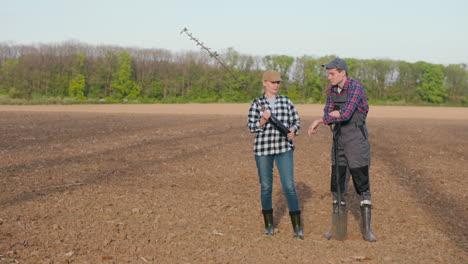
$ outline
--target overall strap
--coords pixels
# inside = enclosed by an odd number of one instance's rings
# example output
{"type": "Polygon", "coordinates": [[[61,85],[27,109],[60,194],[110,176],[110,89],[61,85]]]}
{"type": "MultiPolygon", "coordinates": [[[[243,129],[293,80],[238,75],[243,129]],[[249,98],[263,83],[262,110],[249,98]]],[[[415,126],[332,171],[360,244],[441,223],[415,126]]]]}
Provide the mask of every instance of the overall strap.
{"type": "MultiPolygon", "coordinates": [[[[343,89],[343,93],[338,95],[332,95],[331,98],[334,104],[334,106],[333,110],[341,110],[344,106],[348,98],[348,89],[344,90],[343,89]]],[[[344,126],[350,124],[360,125],[365,124],[365,120],[356,108],[350,119],[347,121],[342,122],[343,127],[344,126]]]]}

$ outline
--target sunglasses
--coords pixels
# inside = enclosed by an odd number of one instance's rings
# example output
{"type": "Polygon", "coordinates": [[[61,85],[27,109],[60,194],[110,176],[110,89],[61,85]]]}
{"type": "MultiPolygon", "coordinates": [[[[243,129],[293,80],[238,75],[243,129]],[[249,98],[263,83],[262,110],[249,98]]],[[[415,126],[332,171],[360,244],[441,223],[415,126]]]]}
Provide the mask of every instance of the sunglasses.
{"type": "Polygon", "coordinates": [[[281,81],[269,81],[270,83],[275,84],[281,84],[281,81]]]}

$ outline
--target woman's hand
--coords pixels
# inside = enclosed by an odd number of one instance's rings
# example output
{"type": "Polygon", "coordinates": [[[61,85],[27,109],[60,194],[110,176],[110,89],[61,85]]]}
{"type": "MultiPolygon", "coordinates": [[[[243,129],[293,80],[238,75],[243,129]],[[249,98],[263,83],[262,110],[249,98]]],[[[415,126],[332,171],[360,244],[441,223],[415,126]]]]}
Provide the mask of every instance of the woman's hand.
{"type": "Polygon", "coordinates": [[[271,115],[271,114],[268,110],[264,110],[262,115],[259,122],[260,122],[260,126],[264,126],[268,121],[271,115]]]}
{"type": "Polygon", "coordinates": [[[287,138],[290,139],[294,139],[295,137],[296,127],[294,126],[290,128],[289,131],[291,131],[287,134],[287,138]]]}
{"type": "Polygon", "coordinates": [[[266,120],[267,122],[269,118],[270,118],[271,114],[271,113],[267,110],[263,112],[262,118],[266,120]]]}

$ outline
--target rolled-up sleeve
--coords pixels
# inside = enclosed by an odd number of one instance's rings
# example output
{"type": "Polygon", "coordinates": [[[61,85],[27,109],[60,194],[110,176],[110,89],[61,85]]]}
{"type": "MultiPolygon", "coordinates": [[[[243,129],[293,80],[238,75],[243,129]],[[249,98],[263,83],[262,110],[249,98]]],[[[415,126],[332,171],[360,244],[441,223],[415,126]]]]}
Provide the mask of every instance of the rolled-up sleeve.
{"type": "Polygon", "coordinates": [[[295,107],[293,103],[289,100],[290,110],[291,113],[290,118],[290,125],[296,127],[295,135],[298,136],[299,132],[301,128],[301,121],[298,112],[295,107]]]}
{"type": "Polygon", "coordinates": [[[357,109],[360,102],[362,102],[362,98],[361,95],[364,94],[363,86],[359,83],[353,83],[355,82],[347,84],[347,92],[348,96],[346,101],[339,111],[341,117],[337,118],[330,115],[334,108],[334,104],[331,98],[332,94],[331,93],[331,87],[328,89],[327,100],[324,110],[324,114],[322,119],[325,125],[349,120],[357,109]]]}
{"type": "Polygon", "coordinates": [[[260,132],[264,130],[264,127],[261,127],[260,124],[260,119],[262,115],[262,111],[261,109],[255,101],[254,101],[251,106],[249,110],[248,117],[248,123],[247,125],[250,132],[253,133],[260,132]]]}
{"type": "Polygon", "coordinates": [[[327,125],[329,124],[337,121],[337,119],[331,116],[330,113],[334,106],[334,105],[331,99],[331,87],[329,87],[327,93],[326,105],[325,105],[324,109],[323,113],[324,112],[322,119],[325,125],[327,125]]]}
{"type": "Polygon", "coordinates": [[[357,84],[353,84],[348,86],[348,97],[346,102],[342,109],[340,111],[340,117],[337,121],[346,121],[350,119],[356,110],[358,106],[359,102],[361,102],[361,91],[363,90],[361,85],[357,84]]]}

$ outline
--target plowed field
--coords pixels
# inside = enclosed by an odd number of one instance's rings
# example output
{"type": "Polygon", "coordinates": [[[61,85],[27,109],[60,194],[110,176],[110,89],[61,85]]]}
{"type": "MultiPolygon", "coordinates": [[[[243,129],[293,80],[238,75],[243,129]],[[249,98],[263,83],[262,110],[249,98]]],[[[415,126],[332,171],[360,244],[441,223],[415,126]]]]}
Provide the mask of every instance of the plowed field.
{"type": "Polygon", "coordinates": [[[246,128],[246,117],[249,105],[216,104],[190,105],[91,105],[69,106],[0,106],[0,263],[336,263],[468,263],[468,196],[468,109],[433,107],[372,107],[368,119],[372,155],[371,180],[374,207],[372,228],[378,240],[374,243],[365,242],[360,232],[360,211],[351,185],[349,196],[348,239],[342,242],[321,238],[331,225],[331,201],[329,190],[331,132],[323,125],[313,137],[307,137],[307,128],[313,119],[320,117],[322,105],[297,105],[302,122],[301,134],[295,140],[295,178],[302,211],[305,240],[294,239],[285,199],[275,170],[274,201],[276,232],[274,236],[263,235],[263,220],[260,207],[258,179],[252,150],[253,136],[246,128]]]}

